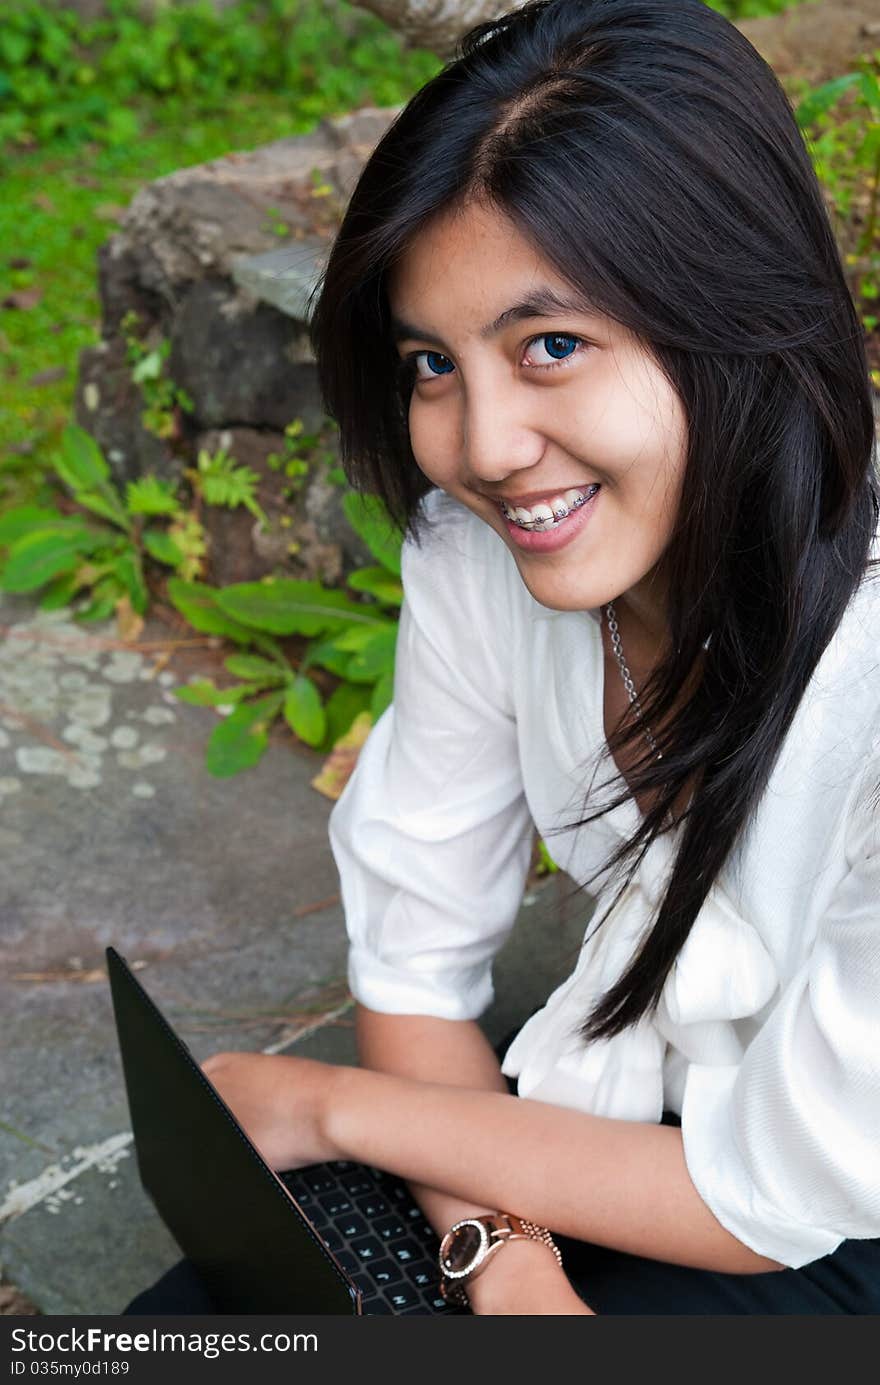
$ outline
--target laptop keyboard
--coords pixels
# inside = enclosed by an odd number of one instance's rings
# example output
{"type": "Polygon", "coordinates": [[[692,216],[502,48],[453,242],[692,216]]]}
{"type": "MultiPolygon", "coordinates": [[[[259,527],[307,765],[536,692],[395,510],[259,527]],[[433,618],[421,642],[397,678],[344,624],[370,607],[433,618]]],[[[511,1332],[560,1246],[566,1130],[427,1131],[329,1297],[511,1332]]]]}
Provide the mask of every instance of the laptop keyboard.
{"type": "Polygon", "coordinates": [[[407,1314],[460,1314],[466,1311],[446,1304],[439,1292],[439,1239],[401,1180],[378,1169],[347,1161],[334,1161],[278,1174],[314,1227],[362,1294],[364,1315],[407,1314]]]}

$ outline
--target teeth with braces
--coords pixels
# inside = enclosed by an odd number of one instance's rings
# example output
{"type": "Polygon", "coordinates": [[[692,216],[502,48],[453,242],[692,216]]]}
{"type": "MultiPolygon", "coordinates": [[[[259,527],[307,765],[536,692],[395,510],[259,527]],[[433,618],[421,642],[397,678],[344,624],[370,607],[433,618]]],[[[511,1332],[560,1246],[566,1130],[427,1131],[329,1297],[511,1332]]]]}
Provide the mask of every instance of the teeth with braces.
{"type": "Polygon", "coordinates": [[[542,502],[540,508],[549,512],[527,522],[519,520],[517,510],[511,508],[505,501],[501,500],[501,508],[507,519],[526,531],[545,531],[556,526],[564,520],[574,511],[591,499],[600,486],[594,483],[585,491],[568,490],[560,497],[553,498],[566,502],[562,505],[551,506],[542,502]]]}

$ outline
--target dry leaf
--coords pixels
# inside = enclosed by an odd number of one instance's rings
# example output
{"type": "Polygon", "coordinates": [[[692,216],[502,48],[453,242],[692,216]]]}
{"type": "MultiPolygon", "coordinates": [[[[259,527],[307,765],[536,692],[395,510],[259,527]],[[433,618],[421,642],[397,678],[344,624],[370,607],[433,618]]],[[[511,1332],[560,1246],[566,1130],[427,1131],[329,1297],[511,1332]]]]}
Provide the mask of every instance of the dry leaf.
{"type": "Polygon", "coordinates": [[[94,214],[101,219],[116,222],[121,221],[127,209],[119,204],[107,203],[100,203],[94,209],[94,214]]]}
{"type": "Polygon", "coordinates": [[[319,773],[311,782],[311,786],[328,798],[336,800],[340,797],[357,762],[358,754],[372,727],[372,717],[368,711],[363,711],[355,719],[348,731],[337,741],[319,773]]]}
{"type": "Polygon", "coordinates": [[[34,308],[41,300],[43,293],[41,288],[29,288],[20,290],[15,290],[6,295],[0,304],[4,309],[27,310],[34,308]]]}
{"type": "Polygon", "coordinates": [[[64,366],[56,366],[47,368],[36,373],[28,379],[27,384],[32,387],[40,387],[60,381],[66,378],[68,374],[68,368],[64,366]]]}
{"type": "Polygon", "coordinates": [[[137,642],[144,628],[144,618],[133,609],[129,595],[125,594],[115,603],[117,636],[120,640],[137,642]]]}

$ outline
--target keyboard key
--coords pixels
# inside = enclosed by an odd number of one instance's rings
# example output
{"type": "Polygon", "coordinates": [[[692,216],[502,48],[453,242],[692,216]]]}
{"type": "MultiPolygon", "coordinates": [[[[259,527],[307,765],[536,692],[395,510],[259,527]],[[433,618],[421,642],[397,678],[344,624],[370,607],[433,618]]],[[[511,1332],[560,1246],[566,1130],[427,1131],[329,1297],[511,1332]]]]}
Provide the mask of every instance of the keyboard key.
{"type": "Polygon", "coordinates": [[[408,1189],[402,1184],[392,1182],[387,1189],[388,1194],[395,1202],[399,1202],[411,1203],[412,1196],[408,1189]]]}
{"type": "Polygon", "coordinates": [[[316,1194],[327,1191],[331,1191],[337,1187],[337,1181],[333,1176],[326,1173],[316,1173],[307,1173],[305,1176],[305,1183],[309,1190],[316,1194]]]}
{"type": "Polygon", "coordinates": [[[386,1297],[395,1312],[402,1312],[406,1309],[420,1306],[420,1296],[415,1289],[403,1284],[386,1291],[386,1297]]]}
{"type": "Polygon", "coordinates": [[[369,1301],[363,1303],[362,1311],[364,1316],[383,1315],[390,1315],[394,1313],[394,1309],[380,1296],[369,1301]]]}
{"type": "Polygon", "coordinates": [[[333,1227],[328,1226],[322,1229],[320,1233],[322,1239],[327,1247],[335,1254],[346,1247],[343,1239],[333,1227]]]}
{"type": "Polygon", "coordinates": [[[394,1214],[376,1219],[373,1225],[373,1231],[385,1241],[393,1240],[406,1235],[407,1228],[402,1219],[394,1214]]]}
{"type": "Polygon", "coordinates": [[[384,1254],[385,1247],[375,1238],[367,1236],[352,1242],[350,1248],[358,1258],[362,1264],[378,1259],[384,1254]]]}
{"type": "Polygon", "coordinates": [[[352,1161],[344,1160],[333,1160],[328,1163],[328,1167],[339,1173],[347,1172],[355,1167],[352,1161]]]}
{"type": "Polygon", "coordinates": [[[365,1271],[376,1284],[383,1288],[396,1283],[402,1279],[403,1273],[400,1267],[386,1257],[368,1264],[365,1271]]]}
{"type": "Polygon", "coordinates": [[[357,1279],[358,1275],[362,1268],[362,1262],[353,1252],[346,1248],[333,1252],[340,1265],[344,1270],[357,1279]]]}
{"type": "Polygon", "coordinates": [[[406,1265],[423,1259],[423,1253],[416,1242],[409,1239],[388,1245],[385,1249],[386,1253],[396,1259],[399,1264],[406,1265]]]}
{"type": "Polygon", "coordinates": [[[347,1175],[343,1174],[341,1178],[342,1186],[349,1195],[353,1197],[374,1191],[374,1186],[371,1180],[363,1175],[355,1173],[347,1175]]]}
{"type": "Polygon", "coordinates": [[[341,1235],[350,1240],[367,1234],[370,1229],[364,1218],[355,1213],[353,1213],[345,1217],[337,1219],[335,1223],[341,1235]]]}
{"type": "Polygon", "coordinates": [[[318,1197],[317,1201],[330,1217],[337,1217],[352,1212],[353,1208],[352,1203],[343,1190],[332,1193],[323,1194],[318,1197]]]}
{"type": "Polygon", "coordinates": [[[410,1205],[399,1209],[400,1215],[411,1221],[418,1219],[423,1219],[424,1214],[416,1204],[410,1202],[410,1205]]]}
{"type": "Polygon", "coordinates": [[[325,1212],[316,1204],[314,1204],[303,1209],[304,1213],[315,1228],[319,1230],[329,1225],[329,1220],[325,1212]]]}
{"type": "Polygon", "coordinates": [[[367,1218],[372,1219],[387,1213],[390,1205],[385,1199],[377,1195],[370,1194],[356,1198],[356,1204],[359,1209],[367,1218]]]}
{"type": "Polygon", "coordinates": [[[283,1184],[303,1208],[312,1204],[315,1200],[314,1195],[307,1188],[297,1172],[279,1175],[283,1184]]]}
{"type": "Polygon", "coordinates": [[[408,1281],[422,1288],[436,1289],[439,1282],[439,1267],[425,1261],[408,1267],[406,1275],[408,1281]]]}

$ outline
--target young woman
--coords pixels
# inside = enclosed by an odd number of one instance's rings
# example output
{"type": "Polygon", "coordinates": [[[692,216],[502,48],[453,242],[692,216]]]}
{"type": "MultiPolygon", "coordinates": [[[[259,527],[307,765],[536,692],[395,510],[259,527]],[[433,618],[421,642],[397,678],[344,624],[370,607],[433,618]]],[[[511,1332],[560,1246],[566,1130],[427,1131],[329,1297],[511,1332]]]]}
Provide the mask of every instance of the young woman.
{"type": "Polygon", "coordinates": [[[880,825],[880,588],[873,579],[880,501],[865,347],[814,172],[789,104],[773,74],[738,30],[699,0],[545,0],[472,30],[449,65],[410,101],[367,162],[334,245],[313,316],[315,355],[351,482],[380,496],[407,531],[393,704],[375,726],[329,825],[346,915],[361,1067],[249,1054],[217,1054],[204,1067],[276,1168],[350,1157],[406,1178],[441,1237],[462,1219],[525,1218],[526,1230],[474,1267],[466,1231],[450,1236],[452,1265],[476,1314],[880,1312],[880,825]],[[492,998],[491,963],[518,913],[535,825],[575,884],[599,897],[576,968],[497,1058],[476,1022],[492,998]]]}

